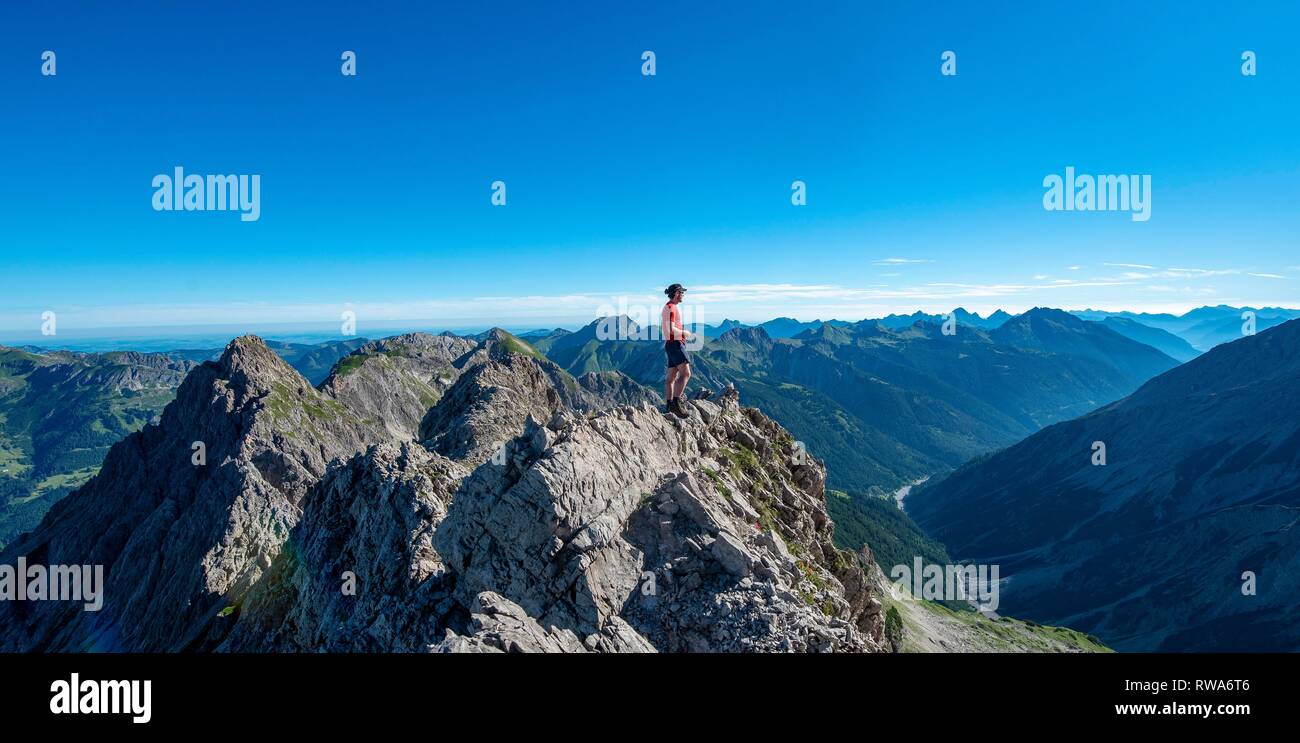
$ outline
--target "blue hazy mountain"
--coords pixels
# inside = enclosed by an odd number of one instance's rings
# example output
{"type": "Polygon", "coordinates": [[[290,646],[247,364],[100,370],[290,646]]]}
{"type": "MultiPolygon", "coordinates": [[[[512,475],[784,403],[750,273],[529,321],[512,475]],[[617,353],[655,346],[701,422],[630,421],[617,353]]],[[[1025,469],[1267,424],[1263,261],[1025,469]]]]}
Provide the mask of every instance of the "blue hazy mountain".
{"type": "Polygon", "coordinates": [[[1128,338],[1156,349],[1180,362],[1188,361],[1202,353],[1185,340],[1169,332],[1156,327],[1145,325],[1130,318],[1115,316],[1110,316],[1098,321],[1104,326],[1128,338]]]}
{"type": "MultiPolygon", "coordinates": [[[[1000,326],[1013,316],[1001,310],[991,313],[987,318],[983,318],[977,313],[972,313],[962,308],[956,308],[952,313],[958,324],[989,330],[1000,326]]],[[[901,328],[909,326],[919,321],[923,321],[936,324],[942,324],[947,317],[942,314],[928,314],[918,311],[908,315],[892,314],[874,321],[888,328],[901,328]]]]}
{"type": "MultiPolygon", "coordinates": [[[[803,322],[790,318],[782,317],[767,321],[757,325],[770,337],[775,339],[790,338],[806,330],[822,326],[824,321],[818,320],[803,322]]],[[[837,320],[828,320],[827,323],[837,326],[848,326],[849,322],[837,320]]]]}
{"type": "Polygon", "coordinates": [[[1153,376],[1166,370],[1176,363],[1171,357],[1151,347],[1120,334],[1108,327],[1089,323],[1063,311],[1049,308],[1035,308],[1004,323],[989,333],[989,337],[997,342],[1020,348],[1067,354],[1103,362],[1126,374],[1135,387],[1153,376]]]}
{"type": "Polygon", "coordinates": [[[1241,338],[1245,334],[1246,312],[1255,313],[1255,332],[1275,326],[1292,319],[1300,318],[1300,310],[1272,307],[1256,308],[1219,305],[1196,308],[1182,315],[1155,313],[1110,312],[1099,310],[1084,310],[1071,312],[1082,319],[1101,321],[1109,317],[1122,318],[1165,331],[1181,338],[1196,350],[1203,352],[1220,344],[1241,338]]]}
{"type": "Polygon", "coordinates": [[[1300,320],[1224,344],[1155,378],[1129,396],[1092,413],[1048,428],[1009,448],[970,463],[908,496],[908,512],[956,558],[999,564],[1006,583],[1001,603],[1010,613],[1087,631],[1121,650],[1300,650],[1300,626],[1293,621],[1300,607],[1300,539],[1295,538],[1300,509],[1300,320]],[[1094,463],[1098,442],[1105,445],[1105,463],[1094,463]],[[1255,576],[1253,592],[1242,593],[1247,574],[1255,576]]]}

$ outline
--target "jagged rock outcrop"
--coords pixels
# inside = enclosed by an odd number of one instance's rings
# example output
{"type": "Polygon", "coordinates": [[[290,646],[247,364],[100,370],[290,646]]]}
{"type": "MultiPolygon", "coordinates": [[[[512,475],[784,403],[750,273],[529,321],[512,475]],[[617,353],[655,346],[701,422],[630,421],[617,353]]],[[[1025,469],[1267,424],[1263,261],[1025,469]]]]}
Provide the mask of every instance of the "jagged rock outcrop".
{"type": "Polygon", "coordinates": [[[425,415],[419,426],[419,439],[439,453],[474,467],[491,457],[509,439],[517,435],[529,415],[538,420],[548,420],[557,409],[591,414],[621,404],[657,403],[661,398],[620,372],[589,374],[577,379],[519,339],[500,329],[494,329],[485,335],[476,348],[455,361],[462,374],[425,415]]]}
{"type": "MultiPolygon", "coordinates": [[[[530,344],[500,329],[496,328],[484,335],[480,349],[475,355],[479,359],[500,358],[509,353],[521,354],[532,358],[549,380],[565,406],[569,409],[590,412],[622,404],[636,404],[661,400],[653,390],[641,385],[622,371],[609,369],[580,373],[557,362],[535,345],[530,344]]],[[[542,346],[548,346],[548,342],[573,336],[586,336],[591,330],[590,326],[579,333],[552,333],[544,338],[534,339],[542,346]]],[[[565,356],[560,350],[550,346],[550,351],[565,356]]],[[[475,362],[470,360],[461,362],[469,365],[475,362]]]]}
{"type": "Polygon", "coordinates": [[[545,427],[530,418],[504,448],[505,464],[484,463],[465,478],[457,463],[413,445],[384,444],[333,468],[308,495],[306,509],[280,556],[230,621],[234,626],[220,650],[436,651],[443,652],[882,651],[883,618],[865,573],[871,559],[835,550],[822,496],[824,468],[798,451],[783,430],[753,409],[741,409],[732,393],[715,402],[693,401],[691,418],[668,418],[649,406],[617,408],[592,418],[557,410],[545,427]],[[354,573],[355,593],[343,590],[346,572],[354,573]]]}
{"type": "Polygon", "coordinates": [[[456,363],[475,350],[477,344],[470,340],[452,335],[433,335],[425,333],[411,333],[368,343],[340,361],[322,385],[322,391],[338,400],[361,417],[382,428],[391,440],[414,440],[423,417],[460,375],[462,370],[456,363]]]}
{"type": "Polygon", "coordinates": [[[461,376],[426,415],[420,427],[420,438],[432,451],[474,467],[491,458],[505,442],[517,435],[529,416],[546,420],[564,404],[540,365],[533,358],[517,353],[507,353],[495,358],[488,358],[461,376]]]}
{"type": "MultiPolygon", "coordinates": [[[[505,464],[480,466],[462,485],[435,537],[435,546],[456,574],[455,596],[462,605],[475,606],[483,593],[497,594],[517,605],[541,626],[570,630],[592,649],[605,637],[641,638],[655,649],[673,651],[859,651],[880,649],[883,624],[858,557],[834,549],[823,496],[824,468],[801,454],[781,428],[754,409],[741,409],[732,394],[717,402],[694,401],[689,419],[668,418],[648,406],[619,408],[589,419],[559,412],[544,426],[533,421],[507,447],[505,464]]],[[[446,644],[454,650],[460,642],[453,635],[446,644]]]]}
{"type": "Polygon", "coordinates": [[[333,458],[359,450],[375,434],[337,402],[320,393],[255,337],[234,340],[218,362],[207,362],[191,371],[157,425],[150,425],[113,446],[98,476],[53,507],[35,531],[22,536],[0,554],[0,563],[11,564],[22,554],[30,563],[105,566],[104,609],[88,613],[72,602],[0,603],[0,650],[181,650],[203,642],[218,611],[241,598],[269,566],[298,517],[300,500],[333,458]],[[206,463],[195,464],[195,443],[201,443],[206,463]]]}
{"type": "Polygon", "coordinates": [[[577,378],[578,386],[595,396],[600,402],[601,407],[620,405],[639,406],[643,404],[658,405],[664,402],[660,395],[635,381],[621,372],[610,371],[606,372],[589,372],[577,378]]]}
{"type": "Polygon", "coordinates": [[[419,651],[442,639],[442,621],[454,613],[444,564],[432,545],[433,531],[444,517],[451,494],[468,472],[463,467],[414,443],[385,443],[332,468],[309,495],[301,521],[293,529],[284,549],[245,603],[227,621],[235,627],[220,649],[231,651],[419,651]]]}

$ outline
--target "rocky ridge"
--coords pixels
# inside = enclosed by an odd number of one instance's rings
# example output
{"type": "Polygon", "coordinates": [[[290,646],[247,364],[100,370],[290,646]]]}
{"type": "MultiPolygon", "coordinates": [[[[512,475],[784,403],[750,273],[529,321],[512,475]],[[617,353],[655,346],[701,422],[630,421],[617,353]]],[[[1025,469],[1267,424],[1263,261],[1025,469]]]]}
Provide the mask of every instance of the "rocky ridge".
{"type": "MultiPolygon", "coordinates": [[[[866,578],[869,556],[844,553],[831,546],[831,526],[821,494],[825,475],[819,462],[801,459],[784,431],[753,409],[740,408],[734,396],[693,403],[689,419],[669,418],[649,406],[624,406],[593,416],[558,408],[544,425],[531,416],[503,448],[502,464],[486,461],[456,484],[460,464],[411,444],[382,444],[331,470],[309,498],[304,516],[265,579],[241,608],[222,650],[391,649],[449,652],[514,651],[880,651],[883,620],[866,578]],[[344,573],[352,571],[358,581],[355,596],[339,590],[344,573]]],[[[518,400],[501,396],[487,406],[514,407],[518,400]]],[[[499,375],[515,366],[500,363],[499,375]]]]}
{"type": "Polygon", "coordinates": [[[459,360],[461,373],[421,420],[419,443],[393,440],[393,429],[350,407],[339,383],[315,389],[254,337],[236,339],[217,362],[206,362],[191,373],[160,421],[114,446],[100,475],[56,506],[37,529],[0,553],[0,563],[23,555],[52,564],[104,563],[108,577],[104,611],[89,614],[61,602],[0,605],[0,650],[539,650],[563,651],[736,650],[869,651],[882,649],[880,608],[865,577],[870,557],[835,550],[823,495],[825,467],[796,449],[785,430],[732,396],[692,402],[690,418],[667,417],[646,403],[601,409],[602,399],[507,334],[487,337],[459,360]],[[191,465],[193,441],[206,442],[206,465],[191,465]]]}

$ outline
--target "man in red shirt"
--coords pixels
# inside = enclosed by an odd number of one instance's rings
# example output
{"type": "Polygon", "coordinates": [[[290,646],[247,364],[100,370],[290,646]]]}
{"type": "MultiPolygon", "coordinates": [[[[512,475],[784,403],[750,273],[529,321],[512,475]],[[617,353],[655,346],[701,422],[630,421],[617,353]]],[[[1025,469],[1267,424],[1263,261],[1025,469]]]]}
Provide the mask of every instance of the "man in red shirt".
{"type": "Polygon", "coordinates": [[[678,306],[683,299],[686,289],[680,284],[674,283],[665,290],[668,300],[661,313],[661,331],[665,341],[665,350],[667,357],[667,369],[665,389],[668,410],[680,417],[688,416],[682,402],[682,396],[691,372],[689,360],[684,347],[684,342],[693,339],[693,334],[683,328],[678,306]]]}

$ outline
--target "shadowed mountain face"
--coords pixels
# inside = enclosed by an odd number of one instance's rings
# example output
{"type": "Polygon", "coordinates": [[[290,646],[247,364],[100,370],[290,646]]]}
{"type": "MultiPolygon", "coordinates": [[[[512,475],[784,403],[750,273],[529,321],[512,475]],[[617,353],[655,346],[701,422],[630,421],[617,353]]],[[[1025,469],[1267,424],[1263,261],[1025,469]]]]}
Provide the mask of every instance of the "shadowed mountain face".
{"type": "Polygon", "coordinates": [[[938,483],[922,487],[907,499],[909,513],[957,558],[1002,564],[1002,604],[1009,612],[1090,632],[1120,650],[1300,650],[1300,633],[1292,621],[1300,604],[1300,579],[1294,570],[1300,551],[1295,527],[1300,516],[1300,320],[1228,343],[1155,378],[1128,397],[1088,415],[1050,427],[1005,450],[966,465],[938,483]],[[1094,464],[1097,441],[1105,446],[1105,465],[1094,464]]]}
{"type": "Polygon", "coordinates": [[[613,316],[595,321],[572,333],[533,341],[533,347],[570,374],[577,376],[592,372],[620,371],[638,381],[651,380],[650,386],[662,389],[662,385],[653,383],[656,377],[661,384],[664,374],[663,342],[651,334],[650,329],[639,325],[627,316],[613,316]]]}
{"type": "Polygon", "coordinates": [[[1123,317],[1111,316],[1100,320],[1101,324],[1130,339],[1156,349],[1180,362],[1187,362],[1201,353],[1185,340],[1167,331],[1145,325],[1135,320],[1123,317]]]}

